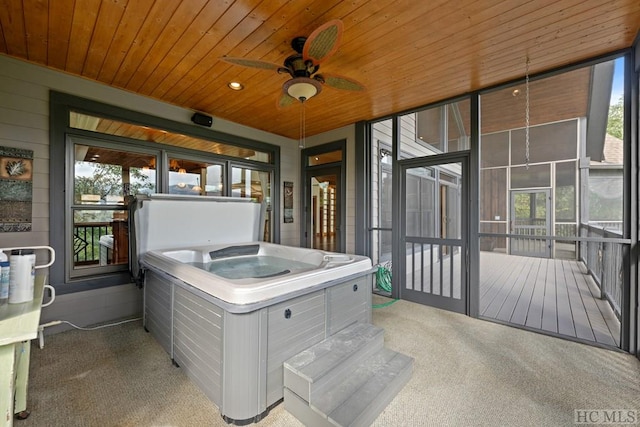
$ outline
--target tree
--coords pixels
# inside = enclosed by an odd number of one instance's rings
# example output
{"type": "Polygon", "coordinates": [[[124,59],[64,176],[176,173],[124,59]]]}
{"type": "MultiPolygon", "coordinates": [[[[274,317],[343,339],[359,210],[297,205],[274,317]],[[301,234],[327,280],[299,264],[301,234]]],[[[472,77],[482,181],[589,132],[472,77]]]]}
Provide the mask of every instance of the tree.
{"type": "MultiPolygon", "coordinates": [[[[80,176],[76,175],[75,179],[74,190],[76,203],[81,203],[81,195],[86,194],[99,195],[102,201],[109,195],[118,196],[124,196],[123,184],[122,167],[118,165],[114,165],[97,163],[79,162],[79,166],[89,166],[92,170],[92,176],[80,176]]],[[[147,193],[155,190],[155,184],[151,181],[149,176],[145,174],[138,168],[129,168],[130,180],[129,194],[147,193]]]]}
{"type": "MultiPolygon", "coordinates": [[[[78,263],[98,264],[100,249],[100,238],[104,235],[113,234],[113,223],[116,212],[127,208],[123,205],[110,204],[108,208],[101,206],[97,209],[90,208],[91,205],[83,205],[82,209],[74,209],[74,250],[78,248],[75,260],[78,263]]],[[[76,162],[74,186],[74,198],[76,204],[86,203],[82,199],[82,195],[99,195],[99,201],[94,201],[95,204],[100,204],[106,201],[107,196],[124,196],[123,175],[123,166],[117,165],[89,162],[76,162]]],[[[155,182],[139,168],[129,168],[128,173],[129,187],[128,194],[132,195],[151,192],[155,190],[155,182]]]]}
{"type": "Polygon", "coordinates": [[[616,104],[610,105],[608,117],[607,128],[607,133],[619,139],[623,140],[623,114],[624,104],[622,96],[621,96],[616,104]]]}

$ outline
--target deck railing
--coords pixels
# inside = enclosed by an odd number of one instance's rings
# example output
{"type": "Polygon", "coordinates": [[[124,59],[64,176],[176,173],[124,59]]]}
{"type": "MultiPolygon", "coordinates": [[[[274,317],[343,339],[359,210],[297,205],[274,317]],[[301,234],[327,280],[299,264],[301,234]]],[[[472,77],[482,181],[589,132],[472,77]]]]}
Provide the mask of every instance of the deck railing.
{"type": "MultiPolygon", "coordinates": [[[[606,298],[612,307],[619,320],[620,318],[620,308],[622,304],[623,269],[623,244],[619,243],[602,241],[584,241],[580,243],[580,258],[585,264],[590,274],[600,288],[601,298],[606,298]]],[[[614,224],[597,224],[592,223],[588,224],[580,224],[580,237],[613,238],[622,238],[621,231],[608,230],[607,227],[614,224]]]]}
{"type": "Polygon", "coordinates": [[[74,265],[86,265],[99,264],[100,260],[100,246],[99,242],[101,236],[112,234],[112,229],[111,222],[92,222],[90,223],[78,223],[74,224],[74,265]]]}

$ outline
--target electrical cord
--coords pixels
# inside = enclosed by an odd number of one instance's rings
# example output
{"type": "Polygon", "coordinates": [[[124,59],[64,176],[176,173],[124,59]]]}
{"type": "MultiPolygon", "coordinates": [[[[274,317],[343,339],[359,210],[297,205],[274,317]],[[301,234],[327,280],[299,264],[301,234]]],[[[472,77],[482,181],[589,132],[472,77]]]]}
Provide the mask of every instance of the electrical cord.
{"type": "Polygon", "coordinates": [[[39,325],[38,330],[39,347],[41,350],[44,346],[44,328],[47,327],[59,325],[63,323],[67,324],[76,329],[86,331],[91,331],[100,329],[108,327],[116,326],[127,323],[141,320],[143,318],[139,317],[137,318],[129,319],[113,323],[95,326],[96,327],[81,327],[76,325],[69,321],[63,320],[58,320],[39,325]]]}
{"type": "Polygon", "coordinates": [[[74,324],[68,321],[64,320],[60,321],[61,323],[65,323],[79,330],[89,331],[96,330],[108,327],[116,326],[127,323],[140,320],[142,319],[140,316],[139,318],[129,319],[114,323],[101,325],[93,327],[81,327],[74,324]]]}

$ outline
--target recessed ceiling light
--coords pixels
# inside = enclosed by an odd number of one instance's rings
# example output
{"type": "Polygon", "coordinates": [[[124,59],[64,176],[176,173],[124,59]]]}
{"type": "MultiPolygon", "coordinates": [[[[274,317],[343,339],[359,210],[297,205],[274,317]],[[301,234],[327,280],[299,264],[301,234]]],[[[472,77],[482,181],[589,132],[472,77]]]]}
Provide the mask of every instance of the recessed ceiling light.
{"type": "Polygon", "coordinates": [[[244,89],[244,87],[241,83],[233,81],[228,83],[228,87],[233,90],[237,90],[238,91],[244,89]]]}
{"type": "Polygon", "coordinates": [[[514,89],[516,90],[513,90],[512,94],[514,97],[519,95],[520,92],[519,89],[514,89]]]}

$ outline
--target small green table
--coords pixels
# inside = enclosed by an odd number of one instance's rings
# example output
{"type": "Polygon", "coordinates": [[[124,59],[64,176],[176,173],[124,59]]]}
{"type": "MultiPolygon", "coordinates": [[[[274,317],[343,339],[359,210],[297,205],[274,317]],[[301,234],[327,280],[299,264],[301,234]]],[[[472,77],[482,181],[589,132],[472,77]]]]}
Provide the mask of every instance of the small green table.
{"type": "Polygon", "coordinates": [[[0,426],[12,426],[15,413],[21,419],[29,415],[26,409],[30,351],[30,340],[35,339],[37,335],[40,318],[44,284],[46,280],[47,275],[38,275],[35,280],[34,293],[34,300],[18,304],[7,304],[0,307],[0,426]]]}

